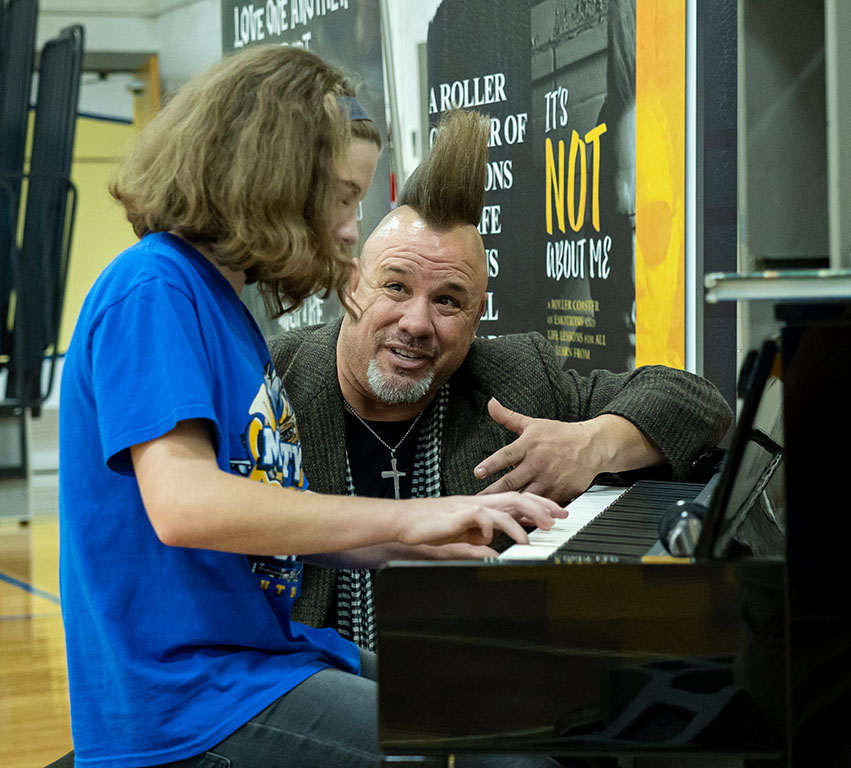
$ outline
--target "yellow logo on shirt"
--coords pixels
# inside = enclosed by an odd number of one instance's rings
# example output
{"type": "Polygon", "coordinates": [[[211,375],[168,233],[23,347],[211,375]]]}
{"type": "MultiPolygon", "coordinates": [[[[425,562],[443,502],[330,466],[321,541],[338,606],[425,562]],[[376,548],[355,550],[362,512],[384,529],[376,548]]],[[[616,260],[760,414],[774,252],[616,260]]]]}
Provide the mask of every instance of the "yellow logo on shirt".
{"type": "Polygon", "coordinates": [[[250,419],[241,438],[250,459],[230,462],[232,469],[242,475],[256,481],[287,487],[292,486],[302,488],[306,485],[302,467],[302,450],[298,440],[298,430],[292,405],[284,390],[281,382],[271,365],[267,365],[262,383],[249,408],[250,419]]]}

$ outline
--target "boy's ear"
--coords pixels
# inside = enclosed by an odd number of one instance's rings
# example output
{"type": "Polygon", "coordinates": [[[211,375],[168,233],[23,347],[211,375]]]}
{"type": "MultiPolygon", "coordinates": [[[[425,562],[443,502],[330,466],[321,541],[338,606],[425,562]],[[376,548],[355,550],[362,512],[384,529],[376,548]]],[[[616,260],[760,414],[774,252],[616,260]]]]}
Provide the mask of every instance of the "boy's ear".
{"type": "Polygon", "coordinates": [[[359,284],[360,268],[360,260],[356,256],[352,261],[352,268],[350,277],[346,288],[346,292],[348,295],[353,297],[359,284]]]}

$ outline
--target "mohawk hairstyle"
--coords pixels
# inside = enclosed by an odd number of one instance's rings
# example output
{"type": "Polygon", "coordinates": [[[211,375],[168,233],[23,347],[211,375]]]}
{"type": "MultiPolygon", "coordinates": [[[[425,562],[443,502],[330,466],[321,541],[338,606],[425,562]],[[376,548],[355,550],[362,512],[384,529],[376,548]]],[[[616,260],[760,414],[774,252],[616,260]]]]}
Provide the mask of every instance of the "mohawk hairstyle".
{"type": "Polygon", "coordinates": [[[446,230],[462,224],[479,225],[484,201],[486,167],[488,156],[489,119],[478,112],[467,110],[453,110],[446,112],[439,123],[435,140],[428,157],[419,164],[405,184],[398,204],[410,206],[433,229],[446,230]]]}

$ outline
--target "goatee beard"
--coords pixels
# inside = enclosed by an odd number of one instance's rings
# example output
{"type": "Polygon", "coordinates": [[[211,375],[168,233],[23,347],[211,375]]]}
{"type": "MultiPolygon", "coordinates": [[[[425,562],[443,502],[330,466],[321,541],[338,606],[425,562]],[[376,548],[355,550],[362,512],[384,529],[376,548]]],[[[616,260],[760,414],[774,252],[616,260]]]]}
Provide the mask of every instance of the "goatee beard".
{"type": "Polygon", "coordinates": [[[427,372],[421,379],[410,379],[400,376],[394,376],[392,379],[383,372],[376,360],[372,359],[368,364],[367,375],[367,381],[374,395],[383,402],[391,405],[402,404],[414,404],[423,399],[429,392],[434,381],[434,370],[427,372]]]}

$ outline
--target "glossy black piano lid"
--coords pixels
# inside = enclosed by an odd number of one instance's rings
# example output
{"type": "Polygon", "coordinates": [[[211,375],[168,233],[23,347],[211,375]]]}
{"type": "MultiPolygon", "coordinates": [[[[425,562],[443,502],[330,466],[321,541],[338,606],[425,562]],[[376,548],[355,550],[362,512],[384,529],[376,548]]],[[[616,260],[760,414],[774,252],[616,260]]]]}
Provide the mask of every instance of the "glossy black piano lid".
{"type": "Polygon", "coordinates": [[[397,564],[380,571],[375,584],[379,629],[379,737],[388,754],[422,754],[486,750],[541,751],[553,754],[729,753],[775,757],[782,751],[785,696],[782,582],[782,562],[750,562],[683,565],[612,564],[563,566],[552,564],[397,564]]]}

